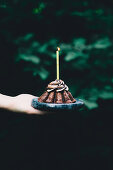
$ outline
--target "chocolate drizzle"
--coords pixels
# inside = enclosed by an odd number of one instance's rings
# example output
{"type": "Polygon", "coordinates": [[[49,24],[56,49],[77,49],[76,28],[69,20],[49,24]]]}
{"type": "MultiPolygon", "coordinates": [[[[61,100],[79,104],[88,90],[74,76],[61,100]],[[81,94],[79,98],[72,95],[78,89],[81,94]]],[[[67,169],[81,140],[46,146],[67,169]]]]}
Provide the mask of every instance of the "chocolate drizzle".
{"type": "Polygon", "coordinates": [[[56,81],[52,81],[52,82],[48,84],[47,88],[47,92],[50,92],[56,90],[56,92],[60,92],[64,90],[68,91],[69,90],[68,86],[63,82],[65,81],[59,80],[54,80],[56,81]]]}

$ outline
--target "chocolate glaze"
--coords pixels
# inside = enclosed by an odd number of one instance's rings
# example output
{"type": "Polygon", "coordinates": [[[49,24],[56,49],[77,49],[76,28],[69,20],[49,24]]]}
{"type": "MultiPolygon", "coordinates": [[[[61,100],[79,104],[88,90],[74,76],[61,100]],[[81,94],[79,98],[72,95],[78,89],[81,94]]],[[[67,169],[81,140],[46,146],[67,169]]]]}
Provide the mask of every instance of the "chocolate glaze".
{"type": "Polygon", "coordinates": [[[51,92],[50,92],[48,97],[46,101],[46,103],[53,103],[54,99],[54,95],[55,95],[53,91],[51,92]]]}
{"type": "Polygon", "coordinates": [[[62,94],[61,92],[56,92],[56,99],[55,103],[59,103],[59,104],[63,103],[63,99],[62,94]]]}
{"type": "Polygon", "coordinates": [[[65,90],[63,93],[64,98],[64,102],[67,103],[72,103],[71,99],[70,98],[68,95],[68,94],[65,90]]]}
{"type": "Polygon", "coordinates": [[[41,102],[45,102],[48,97],[49,93],[46,91],[39,97],[38,101],[41,102]]]}
{"type": "Polygon", "coordinates": [[[55,92],[63,91],[64,90],[68,91],[69,90],[68,86],[63,82],[65,81],[59,80],[54,80],[56,81],[52,81],[52,82],[48,84],[47,89],[48,92],[55,90],[57,91],[55,92]]]}

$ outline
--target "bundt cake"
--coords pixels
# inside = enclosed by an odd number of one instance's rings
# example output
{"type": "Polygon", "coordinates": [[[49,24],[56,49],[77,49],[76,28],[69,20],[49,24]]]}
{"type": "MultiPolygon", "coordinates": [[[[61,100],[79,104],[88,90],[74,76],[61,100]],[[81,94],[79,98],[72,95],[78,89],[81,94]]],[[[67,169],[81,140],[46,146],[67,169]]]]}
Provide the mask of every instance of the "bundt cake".
{"type": "Polygon", "coordinates": [[[73,103],[77,101],[73,98],[73,97],[71,93],[70,94],[68,86],[63,82],[65,81],[59,80],[55,80],[48,84],[46,91],[38,98],[38,101],[42,103],[53,103],[60,104],[65,103],[69,104],[67,103],[73,103]]]}

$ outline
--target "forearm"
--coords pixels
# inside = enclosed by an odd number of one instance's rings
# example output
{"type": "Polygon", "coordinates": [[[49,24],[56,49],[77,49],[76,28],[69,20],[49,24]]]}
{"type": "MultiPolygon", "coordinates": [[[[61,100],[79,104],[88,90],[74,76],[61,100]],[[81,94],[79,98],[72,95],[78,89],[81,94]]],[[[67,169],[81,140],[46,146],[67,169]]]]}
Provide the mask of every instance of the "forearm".
{"type": "Polygon", "coordinates": [[[0,95],[0,108],[2,109],[11,110],[11,106],[13,105],[13,97],[8,96],[1,94],[0,95]]]}

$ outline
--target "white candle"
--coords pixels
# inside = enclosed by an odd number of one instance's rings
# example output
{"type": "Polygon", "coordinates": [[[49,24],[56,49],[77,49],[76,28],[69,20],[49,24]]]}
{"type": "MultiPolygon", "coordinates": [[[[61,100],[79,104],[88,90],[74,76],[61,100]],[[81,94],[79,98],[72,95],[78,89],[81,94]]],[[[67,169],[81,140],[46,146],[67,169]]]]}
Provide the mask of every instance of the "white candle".
{"type": "Polygon", "coordinates": [[[60,49],[61,48],[57,47],[56,56],[56,62],[57,74],[57,80],[59,80],[59,53],[60,49]]]}

